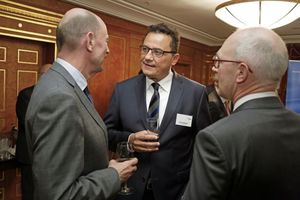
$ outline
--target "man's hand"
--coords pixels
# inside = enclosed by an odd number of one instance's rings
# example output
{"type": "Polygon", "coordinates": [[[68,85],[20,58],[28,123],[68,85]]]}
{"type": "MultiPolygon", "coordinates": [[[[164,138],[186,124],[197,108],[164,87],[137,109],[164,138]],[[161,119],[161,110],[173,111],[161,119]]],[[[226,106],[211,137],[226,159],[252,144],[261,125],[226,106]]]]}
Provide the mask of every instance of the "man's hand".
{"type": "Polygon", "coordinates": [[[128,180],[128,178],[132,176],[133,173],[137,170],[137,166],[138,160],[137,158],[133,158],[131,159],[126,161],[120,162],[115,161],[117,160],[110,160],[108,168],[109,167],[111,167],[117,170],[118,173],[121,181],[122,183],[128,180]]]}
{"type": "Polygon", "coordinates": [[[159,138],[158,134],[150,131],[148,130],[144,130],[132,134],[129,136],[129,140],[128,140],[132,147],[134,151],[139,152],[149,152],[158,151],[160,143],[158,142],[158,138],[159,138]]]}

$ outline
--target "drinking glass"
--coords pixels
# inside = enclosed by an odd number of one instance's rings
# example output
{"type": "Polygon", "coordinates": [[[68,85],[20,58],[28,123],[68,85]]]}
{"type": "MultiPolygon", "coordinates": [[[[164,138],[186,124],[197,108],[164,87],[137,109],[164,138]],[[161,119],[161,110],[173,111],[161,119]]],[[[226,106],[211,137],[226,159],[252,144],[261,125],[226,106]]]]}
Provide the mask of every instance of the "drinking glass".
{"type": "Polygon", "coordinates": [[[147,128],[148,130],[158,134],[159,130],[159,128],[158,119],[156,118],[148,118],[146,119],[147,123],[147,128]]]}
{"type": "Polygon", "coordinates": [[[159,133],[159,128],[158,119],[156,118],[150,118],[150,117],[146,119],[147,123],[147,130],[151,131],[153,133],[148,133],[151,134],[155,134],[157,137],[159,133]]]}
{"type": "MultiPolygon", "coordinates": [[[[134,157],[134,156],[133,152],[129,151],[129,150],[127,146],[127,142],[124,141],[117,144],[116,155],[117,153],[117,160],[118,162],[122,162],[130,159],[134,157]]],[[[127,181],[122,184],[121,191],[118,193],[121,195],[129,195],[133,193],[134,191],[134,189],[130,187],[129,186],[128,188],[127,181]]]]}

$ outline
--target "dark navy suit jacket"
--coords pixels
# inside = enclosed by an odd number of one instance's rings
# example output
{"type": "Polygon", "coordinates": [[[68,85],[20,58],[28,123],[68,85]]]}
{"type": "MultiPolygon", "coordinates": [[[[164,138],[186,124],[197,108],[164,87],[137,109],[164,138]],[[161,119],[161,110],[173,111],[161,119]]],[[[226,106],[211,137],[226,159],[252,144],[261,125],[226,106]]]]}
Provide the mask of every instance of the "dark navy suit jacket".
{"type": "MultiPolygon", "coordinates": [[[[179,199],[184,189],[188,179],[190,169],[194,139],[198,131],[208,126],[211,122],[208,107],[208,100],[205,87],[174,72],[173,80],[165,113],[160,126],[160,133],[159,140],[160,144],[159,151],[150,153],[135,153],[139,160],[138,169],[134,175],[129,180],[129,185],[135,188],[135,193],[126,198],[133,200],[141,200],[150,170],[153,184],[153,192],[156,200],[172,200],[179,199]],[[176,125],[177,114],[189,115],[193,117],[191,127],[176,125]]],[[[143,73],[130,79],[117,84],[113,93],[108,111],[104,120],[108,128],[109,144],[112,151],[118,142],[123,141],[127,141],[129,134],[146,129],[146,116],[147,112],[145,96],[146,96],[146,78],[143,73]]]]}

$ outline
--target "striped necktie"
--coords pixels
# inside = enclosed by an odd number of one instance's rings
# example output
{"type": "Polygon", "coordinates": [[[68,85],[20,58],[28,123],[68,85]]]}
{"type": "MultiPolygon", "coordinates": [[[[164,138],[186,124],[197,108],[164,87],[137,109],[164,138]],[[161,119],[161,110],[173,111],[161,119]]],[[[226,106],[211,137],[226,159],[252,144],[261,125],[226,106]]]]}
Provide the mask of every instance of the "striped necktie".
{"type": "Polygon", "coordinates": [[[150,101],[148,112],[147,115],[148,113],[148,118],[153,118],[158,119],[159,115],[159,105],[160,97],[159,92],[158,90],[160,85],[157,83],[155,82],[151,84],[154,89],[154,92],[150,101]]]}

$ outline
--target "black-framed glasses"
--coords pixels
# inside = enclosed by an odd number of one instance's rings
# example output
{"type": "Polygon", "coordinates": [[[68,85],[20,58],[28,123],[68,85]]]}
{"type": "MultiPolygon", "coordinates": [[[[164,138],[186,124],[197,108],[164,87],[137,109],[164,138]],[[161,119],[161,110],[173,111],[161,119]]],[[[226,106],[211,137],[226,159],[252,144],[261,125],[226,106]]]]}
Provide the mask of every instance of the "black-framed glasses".
{"type": "MultiPolygon", "coordinates": [[[[235,63],[239,64],[244,62],[243,61],[229,60],[224,59],[220,59],[216,54],[215,56],[213,56],[212,60],[213,62],[213,66],[217,69],[219,69],[221,61],[222,62],[228,62],[235,63]]],[[[253,73],[252,69],[247,65],[249,72],[253,73]]]]}
{"type": "Polygon", "coordinates": [[[158,58],[162,57],[165,53],[170,53],[174,54],[178,52],[174,51],[165,51],[161,49],[157,48],[151,48],[145,45],[141,45],[140,48],[142,56],[143,55],[147,55],[150,50],[151,50],[151,52],[153,56],[158,58]]]}

